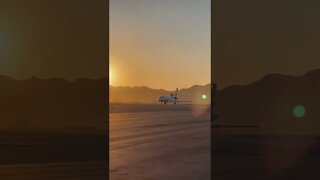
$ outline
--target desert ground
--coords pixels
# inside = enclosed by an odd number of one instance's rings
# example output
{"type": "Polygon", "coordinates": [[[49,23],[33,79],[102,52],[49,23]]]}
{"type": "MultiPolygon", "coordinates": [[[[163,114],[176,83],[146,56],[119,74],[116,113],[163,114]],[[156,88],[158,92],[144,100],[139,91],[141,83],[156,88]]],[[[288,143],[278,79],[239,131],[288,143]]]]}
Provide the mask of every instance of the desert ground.
{"type": "Polygon", "coordinates": [[[107,168],[108,164],[107,157],[107,149],[106,136],[98,135],[55,135],[33,134],[4,134],[0,136],[0,152],[1,156],[0,161],[0,179],[7,180],[73,180],[104,180],[108,178],[108,172],[107,168]]]}
{"type": "MultiPolygon", "coordinates": [[[[214,128],[212,141],[213,145],[213,164],[212,162],[213,169],[212,173],[214,179],[232,180],[237,179],[242,180],[295,180],[302,179],[309,180],[318,179],[320,176],[319,166],[320,168],[320,144],[319,137],[313,136],[286,135],[282,136],[243,135],[230,135],[230,133],[226,135],[214,135],[214,128]]],[[[231,128],[229,131],[233,131],[231,128]]]]}
{"type": "Polygon", "coordinates": [[[145,180],[175,180],[179,179],[190,180],[207,180],[211,179],[211,169],[210,112],[208,106],[202,105],[121,105],[110,105],[110,179],[113,180],[145,180]]]}

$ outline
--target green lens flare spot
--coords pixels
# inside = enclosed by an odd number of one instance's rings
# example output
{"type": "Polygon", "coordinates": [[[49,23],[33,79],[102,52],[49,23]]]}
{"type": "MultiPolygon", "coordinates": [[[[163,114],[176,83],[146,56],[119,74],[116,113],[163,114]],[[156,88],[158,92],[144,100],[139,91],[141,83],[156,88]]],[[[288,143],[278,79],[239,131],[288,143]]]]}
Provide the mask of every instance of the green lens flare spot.
{"type": "Polygon", "coordinates": [[[204,100],[208,97],[206,95],[202,95],[202,99],[204,100]]]}
{"type": "Polygon", "coordinates": [[[299,118],[303,118],[305,116],[306,112],[306,111],[305,107],[301,105],[298,105],[293,108],[293,113],[294,117],[299,118]]]}

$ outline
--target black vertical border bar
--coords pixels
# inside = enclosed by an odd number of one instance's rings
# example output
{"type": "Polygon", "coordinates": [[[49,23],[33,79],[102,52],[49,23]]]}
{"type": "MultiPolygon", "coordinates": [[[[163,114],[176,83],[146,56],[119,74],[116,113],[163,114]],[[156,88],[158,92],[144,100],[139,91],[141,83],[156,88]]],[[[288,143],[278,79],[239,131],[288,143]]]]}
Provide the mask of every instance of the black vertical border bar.
{"type": "Polygon", "coordinates": [[[106,27],[106,48],[106,52],[107,60],[106,58],[107,64],[107,75],[106,90],[106,99],[105,97],[106,105],[106,131],[107,129],[106,135],[106,139],[105,143],[107,143],[106,146],[106,152],[104,153],[107,153],[106,159],[106,163],[107,179],[110,179],[110,168],[109,170],[110,165],[109,140],[110,135],[108,134],[110,133],[109,128],[109,95],[110,97],[109,90],[109,51],[109,46],[110,48],[109,39],[109,21],[110,23],[109,17],[110,19],[109,12],[110,3],[109,0],[106,0],[107,7],[106,8],[106,14],[107,18],[106,27]]]}
{"type": "Polygon", "coordinates": [[[210,135],[211,147],[211,179],[213,179],[213,171],[214,171],[213,167],[214,167],[213,163],[214,159],[213,154],[213,125],[212,123],[214,119],[214,115],[215,111],[214,103],[215,101],[213,95],[216,92],[212,92],[214,91],[213,85],[214,85],[213,79],[214,73],[213,73],[214,49],[214,29],[213,25],[214,7],[214,0],[211,0],[211,38],[211,64],[211,101],[211,122],[210,126],[211,130],[210,135]]]}

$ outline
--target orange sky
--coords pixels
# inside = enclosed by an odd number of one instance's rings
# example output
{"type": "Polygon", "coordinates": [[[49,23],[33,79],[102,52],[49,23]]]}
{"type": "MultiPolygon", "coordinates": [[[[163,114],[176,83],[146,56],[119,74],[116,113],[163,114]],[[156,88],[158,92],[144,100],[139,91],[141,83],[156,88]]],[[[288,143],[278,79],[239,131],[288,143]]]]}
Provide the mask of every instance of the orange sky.
{"type": "Polygon", "coordinates": [[[110,69],[112,74],[111,85],[118,86],[147,86],[153,88],[159,88],[171,90],[177,87],[182,88],[190,87],[195,84],[206,84],[210,83],[210,17],[210,0],[198,0],[200,1],[189,0],[110,0],[110,69]]]}

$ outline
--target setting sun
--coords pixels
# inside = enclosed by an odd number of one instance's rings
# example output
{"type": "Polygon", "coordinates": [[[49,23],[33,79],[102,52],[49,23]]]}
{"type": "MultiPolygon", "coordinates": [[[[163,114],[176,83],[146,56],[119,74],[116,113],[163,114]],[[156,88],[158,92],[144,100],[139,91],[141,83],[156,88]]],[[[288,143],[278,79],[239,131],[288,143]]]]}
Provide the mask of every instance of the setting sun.
{"type": "Polygon", "coordinates": [[[109,84],[112,85],[114,84],[114,72],[112,67],[110,67],[109,70],[109,84]]]}

